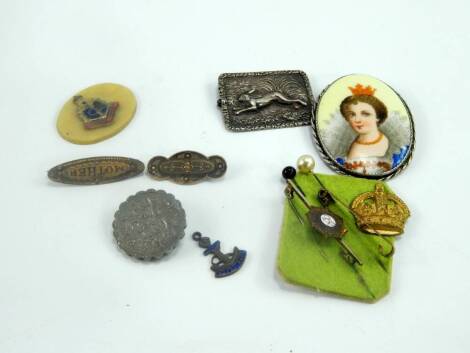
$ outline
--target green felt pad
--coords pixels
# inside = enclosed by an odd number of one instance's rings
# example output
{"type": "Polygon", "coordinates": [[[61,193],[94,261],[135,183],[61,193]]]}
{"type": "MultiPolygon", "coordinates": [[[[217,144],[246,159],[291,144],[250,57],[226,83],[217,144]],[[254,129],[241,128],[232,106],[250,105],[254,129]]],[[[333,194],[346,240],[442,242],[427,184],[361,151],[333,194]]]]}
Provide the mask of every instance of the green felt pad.
{"type": "MultiPolygon", "coordinates": [[[[335,239],[327,239],[312,229],[306,217],[307,209],[296,195],[293,201],[298,211],[303,217],[304,225],[301,224],[286,199],[278,256],[278,267],[281,274],[288,282],[314,289],[318,291],[331,293],[369,302],[377,301],[388,293],[390,287],[392,267],[392,257],[384,257],[378,248],[382,245],[383,253],[387,253],[392,249],[393,238],[384,239],[380,237],[364,233],[357,228],[354,216],[349,212],[345,205],[349,206],[354,198],[360,194],[366,192],[374,191],[377,181],[337,175],[328,175],[316,174],[319,179],[332,194],[344,204],[337,202],[329,206],[329,210],[343,217],[345,226],[348,231],[343,240],[362,261],[364,265],[352,265],[346,262],[341,253],[341,248],[335,239]]],[[[316,196],[321,187],[312,174],[298,174],[295,179],[306,195],[312,206],[321,207],[316,196]]],[[[391,192],[390,188],[384,183],[386,191],[391,192]]]]}

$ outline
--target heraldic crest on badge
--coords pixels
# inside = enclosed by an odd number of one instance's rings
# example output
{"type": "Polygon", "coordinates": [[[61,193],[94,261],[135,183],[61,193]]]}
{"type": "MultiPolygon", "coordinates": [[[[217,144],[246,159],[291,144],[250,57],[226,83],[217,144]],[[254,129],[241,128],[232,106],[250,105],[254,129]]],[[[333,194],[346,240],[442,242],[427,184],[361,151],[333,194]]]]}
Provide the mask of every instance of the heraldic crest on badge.
{"type": "Polygon", "coordinates": [[[113,123],[116,111],[119,106],[119,102],[111,102],[109,103],[101,99],[97,98],[88,99],[80,95],[78,95],[73,97],[73,102],[77,108],[77,114],[80,119],[83,123],[86,129],[94,129],[100,127],[107,126],[113,123]]]}

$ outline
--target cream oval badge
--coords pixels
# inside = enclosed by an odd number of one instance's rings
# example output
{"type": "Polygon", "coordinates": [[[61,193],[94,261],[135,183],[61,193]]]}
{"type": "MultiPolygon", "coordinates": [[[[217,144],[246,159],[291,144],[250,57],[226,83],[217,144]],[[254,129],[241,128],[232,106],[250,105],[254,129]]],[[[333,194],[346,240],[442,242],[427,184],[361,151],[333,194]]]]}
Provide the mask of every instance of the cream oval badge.
{"type": "Polygon", "coordinates": [[[315,139],[324,160],[333,169],[341,173],[372,179],[389,179],[405,168],[411,159],[415,142],[415,134],[413,118],[407,105],[397,92],[383,82],[373,77],[366,75],[354,74],[339,78],[327,87],[320,95],[312,124],[315,139]]]}
{"type": "Polygon", "coordinates": [[[67,184],[84,185],[92,185],[116,182],[136,176],[142,173],[145,168],[144,164],[138,160],[124,157],[94,157],[75,160],[58,165],[48,171],[48,178],[54,181],[67,184]]]}
{"type": "Polygon", "coordinates": [[[133,118],[136,108],[136,98],[130,89],[122,85],[111,83],[103,83],[91,86],[78,92],[65,103],[61,110],[57,119],[57,129],[60,135],[67,141],[77,144],[93,144],[109,138],[115,135],[125,128],[133,118]]]}

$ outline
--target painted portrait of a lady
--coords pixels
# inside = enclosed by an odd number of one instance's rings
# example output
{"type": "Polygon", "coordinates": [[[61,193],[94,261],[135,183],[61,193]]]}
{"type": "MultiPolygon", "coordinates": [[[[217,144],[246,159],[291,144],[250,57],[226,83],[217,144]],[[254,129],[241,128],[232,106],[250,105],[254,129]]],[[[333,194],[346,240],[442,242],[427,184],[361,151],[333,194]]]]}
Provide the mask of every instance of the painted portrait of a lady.
{"type": "MultiPolygon", "coordinates": [[[[360,81],[346,87],[349,94],[336,97],[336,109],[330,101],[331,108],[325,119],[325,110],[319,112],[324,116],[317,114],[317,118],[323,118],[319,126],[320,141],[325,151],[339,167],[354,174],[375,177],[380,177],[394,170],[408,157],[411,141],[410,121],[407,108],[397,106],[397,102],[393,102],[393,110],[388,107],[386,99],[392,94],[382,94],[382,98],[377,97],[378,89],[370,84],[370,80],[364,80],[369,82],[366,84],[360,81]]],[[[342,92],[346,91],[343,86],[342,92]]],[[[319,105],[323,103],[320,99],[319,105]]],[[[389,88],[395,95],[394,91],[389,88]]]]}

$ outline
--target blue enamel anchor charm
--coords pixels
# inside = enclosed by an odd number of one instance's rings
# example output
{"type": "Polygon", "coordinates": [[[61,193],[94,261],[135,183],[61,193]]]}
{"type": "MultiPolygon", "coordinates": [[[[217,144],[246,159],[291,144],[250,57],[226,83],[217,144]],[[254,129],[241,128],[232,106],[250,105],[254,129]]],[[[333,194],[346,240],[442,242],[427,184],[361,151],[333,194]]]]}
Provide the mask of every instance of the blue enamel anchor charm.
{"type": "Polygon", "coordinates": [[[235,246],[232,253],[225,254],[220,251],[220,243],[218,240],[211,244],[210,238],[201,236],[203,235],[199,232],[195,232],[192,236],[193,240],[198,241],[200,247],[205,249],[203,253],[205,256],[212,254],[213,256],[211,260],[211,270],[215,273],[215,277],[218,278],[225,277],[233,274],[239,270],[243,266],[247,253],[245,250],[240,250],[235,246]]]}

